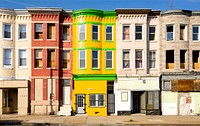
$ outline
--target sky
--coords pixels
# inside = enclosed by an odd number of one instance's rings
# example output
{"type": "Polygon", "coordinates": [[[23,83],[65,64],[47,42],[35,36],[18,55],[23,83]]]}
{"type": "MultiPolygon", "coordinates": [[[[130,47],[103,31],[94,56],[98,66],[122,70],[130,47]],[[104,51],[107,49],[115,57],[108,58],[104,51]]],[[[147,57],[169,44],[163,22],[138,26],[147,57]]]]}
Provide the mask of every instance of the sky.
{"type": "MultiPolygon", "coordinates": [[[[117,8],[146,8],[154,10],[159,10],[163,11],[171,9],[170,8],[170,0],[0,0],[0,8],[20,9],[25,9],[29,7],[56,7],[68,10],[73,10],[89,8],[104,10],[113,10],[117,8]]],[[[200,0],[173,0],[172,9],[176,9],[195,10],[200,10],[200,0]]]]}

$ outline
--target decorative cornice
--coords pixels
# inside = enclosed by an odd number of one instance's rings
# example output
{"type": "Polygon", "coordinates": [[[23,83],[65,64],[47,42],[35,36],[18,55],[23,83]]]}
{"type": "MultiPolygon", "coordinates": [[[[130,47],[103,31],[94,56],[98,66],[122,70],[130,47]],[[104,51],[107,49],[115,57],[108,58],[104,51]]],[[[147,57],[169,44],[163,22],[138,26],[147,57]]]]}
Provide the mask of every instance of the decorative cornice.
{"type": "Polygon", "coordinates": [[[33,13],[60,13],[64,10],[61,8],[27,8],[28,12],[33,13]]]}
{"type": "Polygon", "coordinates": [[[72,12],[73,19],[74,18],[81,16],[92,16],[107,17],[116,17],[116,12],[114,11],[105,11],[93,9],[84,9],[80,10],[77,10],[72,12]]]}
{"type": "Polygon", "coordinates": [[[167,10],[169,11],[165,11],[161,12],[161,16],[175,15],[182,15],[191,16],[192,11],[188,10],[167,10]]]}
{"type": "Polygon", "coordinates": [[[14,9],[2,8],[0,8],[0,14],[6,14],[14,16],[16,15],[16,13],[14,9]]]}
{"type": "Polygon", "coordinates": [[[126,9],[120,8],[122,9],[117,9],[114,11],[118,14],[149,14],[151,11],[151,9],[126,9]]]}

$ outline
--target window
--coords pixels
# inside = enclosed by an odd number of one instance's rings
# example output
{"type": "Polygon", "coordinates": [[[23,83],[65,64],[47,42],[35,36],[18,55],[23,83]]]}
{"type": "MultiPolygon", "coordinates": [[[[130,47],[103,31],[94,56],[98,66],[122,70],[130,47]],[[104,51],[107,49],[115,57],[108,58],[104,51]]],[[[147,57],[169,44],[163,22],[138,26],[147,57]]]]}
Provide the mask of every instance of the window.
{"type": "Polygon", "coordinates": [[[193,41],[200,40],[200,31],[199,33],[200,26],[193,26],[192,30],[193,34],[193,40],[192,38],[193,41]]]}
{"type": "Polygon", "coordinates": [[[42,37],[43,33],[43,25],[40,23],[36,23],[35,26],[35,39],[42,39],[43,35],[42,37]]]}
{"type": "Polygon", "coordinates": [[[99,31],[98,27],[99,29],[98,25],[92,25],[92,40],[99,40],[99,36],[98,38],[99,34],[98,35],[99,31]]]}
{"type": "Polygon", "coordinates": [[[56,29],[55,24],[49,23],[51,24],[47,24],[47,39],[55,39],[56,37],[56,29]]]}
{"type": "Polygon", "coordinates": [[[83,25],[79,25],[79,40],[85,40],[86,32],[85,34],[86,30],[84,23],[83,25]]]}
{"type": "Polygon", "coordinates": [[[135,64],[136,66],[134,67],[138,68],[142,68],[143,67],[142,64],[142,51],[140,50],[136,50],[135,55],[136,59],[135,60],[135,64]]]}
{"type": "Polygon", "coordinates": [[[79,53],[79,68],[86,68],[86,59],[85,50],[80,50],[79,53]]]}
{"type": "Polygon", "coordinates": [[[180,25],[180,40],[186,40],[186,25],[180,25]]]}
{"type": "Polygon", "coordinates": [[[63,79],[63,86],[70,86],[70,79],[63,79]]]}
{"type": "Polygon", "coordinates": [[[101,107],[105,106],[105,98],[103,94],[91,94],[89,95],[90,107],[101,107]]]}
{"type": "Polygon", "coordinates": [[[123,68],[130,68],[130,50],[123,50],[123,68]]]}
{"type": "Polygon", "coordinates": [[[55,63],[56,65],[55,60],[55,49],[48,49],[47,52],[47,67],[50,68],[55,68],[55,63]]]}
{"type": "Polygon", "coordinates": [[[175,40],[174,39],[174,29],[173,25],[168,25],[167,28],[167,41],[175,40]]]}
{"type": "Polygon", "coordinates": [[[27,54],[26,49],[20,49],[19,52],[19,66],[21,67],[25,67],[27,64],[27,54]]]}
{"type": "Polygon", "coordinates": [[[63,25],[62,28],[62,40],[69,41],[70,39],[70,26],[68,25],[63,25]]]}
{"type": "Polygon", "coordinates": [[[166,50],[166,69],[174,69],[174,50],[166,50]]]}
{"type": "Polygon", "coordinates": [[[113,68],[113,64],[112,60],[113,56],[112,55],[112,51],[106,51],[106,68],[113,68]]]}
{"type": "Polygon", "coordinates": [[[112,26],[106,26],[106,40],[108,41],[112,41],[112,26]]]}
{"type": "Polygon", "coordinates": [[[142,25],[136,25],[135,28],[135,39],[138,40],[142,40],[142,25]]]}
{"type": "Polygon", "coordinates": [[[123,28],[123,40],[130,40],[130,26],[128,25],[124,25],[123,28]]]}
{"type": "Polygon", "coordinates": [[[200,51],[193,51],[192,57],[193,59],[193,69],[199,69],[200,67],[200,59],[199,61],[200,55],[200,51]]]}
{"type": "Polygon", "coordinates": [[[185,65],[186,67],[185,62],[186,54],[186,50],[180,50],[180,67],[181,69],[185,69],[185,65]]]}
{"type": "MultiPolygon", "coordinates": [[[[159,91],[148,91],[147,94],[148,98],[147,96],[147,105],[151,105],[150,111],[152,109],[159,109],[160,108],[159,105],[159,91]]],[[[148,110],[148,107],[147,108],[148,110]]]]}
{"type": "Polygon", "coordinates": [[[4,38],[11,39],[11,24],[4,24],[4,38]]]}
{"type": "Polygon", "coordinates": [[[68,50],[63,50],[63,68],[68,68],[69,70],[70,66],[70,51],[68,50]]]}
{"type": "Polygon", "coordinates": [[[26,25],[24,25],[20,24],[19,27],[19,39],[26,39],[26,25]]]}
{"type": "Polygon", "coordinates": [[[149,68],[155,68],[156,66],[156,52],[154,51],[150,51],[149,54],[149,68]]]}
{"type": "Polygon", "coordinates": [[[149,41],[155,41],[156,39],[156,27],[154,26],[150,26],[149,29],[149,41]]]}
{"type": "Polygon", "coordinates": [[[42,68],[43,63],[42,62],[42,49],[35,49],[35,68],[42,68]]]}
{"type": "Polygon", "coordinates": [[[171,89],[171,81],[167,80],[164,80],[162,84],[162,90],[165,90],[168,91],[166,90],[170,91],[171,89]]]}
{"type": "Polygon", "coordinates": [[[98,66],[99,62],[98,64],[99,60],[99,58],[98,54],[99,56],[99,51],[94,50],[96,51],[94,51],[93,49],[92,54],[92,68],[99,68],[99,64],[98,66]]]}
{"type": "Polygon", "coordinates": [[[4,49],[4,67],[11,67],[12,63],[12,50],[10,49],[4,49]]]}

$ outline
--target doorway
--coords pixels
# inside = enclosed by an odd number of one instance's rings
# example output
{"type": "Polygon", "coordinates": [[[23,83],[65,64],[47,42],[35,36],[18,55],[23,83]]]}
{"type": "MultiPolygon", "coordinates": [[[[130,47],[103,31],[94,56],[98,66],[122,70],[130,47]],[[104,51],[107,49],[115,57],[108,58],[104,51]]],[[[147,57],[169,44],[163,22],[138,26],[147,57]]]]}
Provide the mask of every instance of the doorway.
{"type": "Polygon", "coordinates": [[[77,102],[76,100],[77,104],[76,106],[77,110],[76,108],[77,111],[77,114],[84,114],[85,112],[85,95],[83,94],[78,94],[76,97],[77,102]]]}
{"type": "Polygon", "coordinates": [[[135,91],[133,92],[132,93],[132,114],[141,113],[142,113],[142,110],[145,103],[144,102],[145,98],[145,94],[144,91],[135,91]]]}

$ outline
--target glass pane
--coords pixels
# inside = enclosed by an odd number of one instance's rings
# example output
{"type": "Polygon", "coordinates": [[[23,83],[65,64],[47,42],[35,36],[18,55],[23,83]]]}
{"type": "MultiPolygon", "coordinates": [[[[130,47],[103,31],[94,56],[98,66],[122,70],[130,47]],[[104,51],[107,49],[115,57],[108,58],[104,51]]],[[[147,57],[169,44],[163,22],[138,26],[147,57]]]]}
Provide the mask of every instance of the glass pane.
{"type": "Polygon", "coordinates": [[[130,67],[130,63],[129,62],[131,61],[127,60],[124,60],[123,63],[123,68],[129,68],[130,67]]]}
{"type": "Polygon", "coordinates": [[[173,26],[167,26],[167,32],[173,32],[173,26]]]}
{"type": "Polygon", "coordinates": [[[129,52],[123,52],[123,59],[129,60],[129,52]]]}
{"type": "Polygon", "coordinates": [[[199,31],[198,27],[195,27],[194,25],[193,29],[193,33],[199,33],[199,31]]]}
{"type": "Polygon", "coordinates": [[[98,95],[98,100],[104,100],[104,96],[102,95],[98,95]]]}
{"type": "Polygon", "coordinates": [[[85,68],[85,60],[80,60],[80,68],[85,68]]]}
{"type": "Polygon", "coordinates": [[[136,60],[136,68],[142,68],[142,60],[136,60]]]}
{"type": "Polygon", "coordinates": [[[8,32],[11,32],[11,25],[9,24],[5,24],[4,26],[4,30],[8,32]]]}
{"type": "Polygon", "coordinates": [[[22,32],[26,32],[26,25],[19,25],[19,31],[22,32]]]}
{"type": "Polygon", "coordinates": [[[142,51],[136,51],[136,58],[142,58],[142,51]]]}
{"type": "Polygon", "coordinates": [[[193,40],[198,40],[198,34],[193,34],[193,40]]]}
{"type": "Polygon", "coordinates": [[[92,33],[92,39],[94,40],[98,40],[98,33],[92,33]]]}
{"type": "Polygon", "coordinates": [[[98,51],[92,51],[92,58],[98,58],[98,51]]]}
{"type": "Polygon", "coordinates": [[[21,58],[20,61],[20,66],[26,66],[26,58],[21,58]]]}
{"type": "Polygon", "coordinates": [[[11,58],[11,49],[5,49],[4,52],[4,57],[7,58],[11,58]]]}
{"type": "Polygon", "coordinates": [[[106,60],[106,68],[112,68],[112,60],[106,60]]]}
{"type": "Polygon", "coordinates": [[[92,28],[93,33],[94,32],[98,32],[98,26],[93,25],[92,28]]]}
{"type": "Polygon", "coordinates": [[[22,58],[26,58],[26,50],[19,50],[19,57],[22,58]]]}
{"type": "Polygon", "coordinates": [[[167,40],[173,40],[173,32],[168,32],[167,35],[167,40]]]}
{"type": "Polygon", "coordinates": [[[92,67],[94,68],[98,68],[98,60],[92,60],[92,67]]]}
{"type": "Polygon", "coordinates": [[[123,32],[125,33],[129,33],[130,31],[130,26],[123,26],[123,32]]]}
{"type": "Polygon", "coordinates": [[[35,32],[42,32],[42,24],[35,24],[35,32]]]}
{"type": "Polygon", "coordinates": [[[155,34],[149,34],[149,40],[155,40],[155,34]]]}
{"type": "Polygon", "coordinates": [[[85,32],[85,25],[79,25],[79,31],[81,32],[85,32]]]}
{"type": "Polygon", "coordinates": [[[136,33],[136,39],[142,39],[142,33],[136,33]]]}
{"type": "Polygon", "coordinates": [[[149,27],[149,33],[155,33],[155,27],[149,27]]]}
{"type": "Polygon", "coordinates": [[[80,33],[79,36],[79,40],[85,40],[85,33],[80,33]]]}
{"type": "Polygon", "coordinates": [[[142,26],[136,26],[136,32],[142,32],[142,26]]]}
{"type": "Polygon", "coordinates": [[[106,33],[112,33],[112,26],[107,26],[106,29],[106,33]]]}
{"type": "Polygon", "coordinates": [[[63,85],[70,85],[70,79],[63,79],[63,85]]]}
{"type": "Polygon", "coordinates": [[[80,51],[80,57],[81,59],[85,59],[85,51],[80,51]]]}
{"type": "Polygon", "coordinates": [[[112,34],[106,34],[106,40],[112,40],[112,34]]]}
{"type": "Polygon", "coordinates": [[[106,59],[112,59],[112,52],[111,51],[107,51],[106,54],[106,59]]]}

